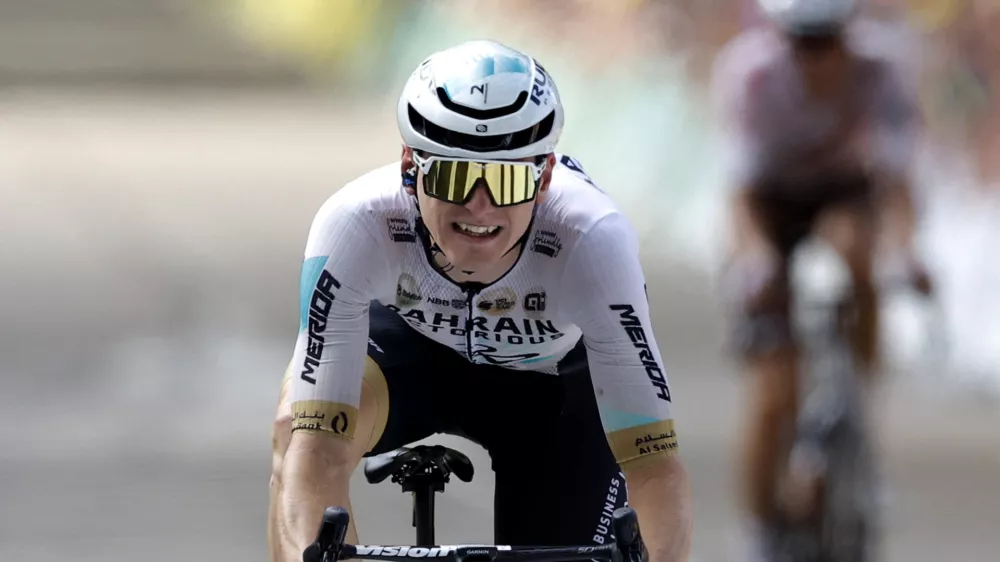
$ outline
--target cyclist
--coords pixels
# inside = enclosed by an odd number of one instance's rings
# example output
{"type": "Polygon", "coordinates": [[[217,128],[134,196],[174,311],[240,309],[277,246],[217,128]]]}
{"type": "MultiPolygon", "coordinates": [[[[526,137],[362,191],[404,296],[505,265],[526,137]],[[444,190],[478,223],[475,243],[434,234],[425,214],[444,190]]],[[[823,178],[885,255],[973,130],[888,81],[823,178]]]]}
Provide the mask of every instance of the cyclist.
{"type": "MultiPolygon", "coordinates": [[[[610,541],[610,513],[628,503],[636,510],[653,562],[685,560],[689,547],[691,521],[688,479],[677,452],[669,386],[651,327],[636,234],[626,218],[572,158],[554,152],[564,124],[564,111],[553,78],[532,58],[494,41],[472,41],[435,53],[414,69],[399,98],[397,118],[403,142],[401,160],[365,174],[336,192],[320,207],[309,232],[302,271],[300,332],[283,386],[275,426],[269,538],[273,560],[293,562],[313,539],[325,505],[349,505],[349,478],[363,457],[386,452],[440,432],[462,436],[482,445],[490,453],[495,474],[495,541],[502,544],[585,545],[610,541]]],[[[357,541],[353,516],[348,541],[357,541]]]]}
{"type": "Polygon", "coordinates": [[[915,99],[917,93],[905,78],[905,66],[889,54],[891,42],[876,24],[859,18],[857,0],[758,0],[764,22],[739,34],[722,49],[715,63],[713,89],[729,150],[731,243],[726,276],[726,297],[735,310],[734,337],[751,378],[751,400],[739,464],[745,503],[759,530],[767,530],[788,513],[778,500],[778,475],[787,458],[791,425],[795,421],[798,386],[797,345],[790,321],[789,256],[801,240],[812,233],[821,236],[839,252],[851,271],[859,317],[852,338],[862,377],[870,382],[877,365],[878,302],[873,277],[873,258],[878,240],[922,290],[930,291],[928,276],[912,250],[915,216],[907,172],[922,125],[915,99]]]}

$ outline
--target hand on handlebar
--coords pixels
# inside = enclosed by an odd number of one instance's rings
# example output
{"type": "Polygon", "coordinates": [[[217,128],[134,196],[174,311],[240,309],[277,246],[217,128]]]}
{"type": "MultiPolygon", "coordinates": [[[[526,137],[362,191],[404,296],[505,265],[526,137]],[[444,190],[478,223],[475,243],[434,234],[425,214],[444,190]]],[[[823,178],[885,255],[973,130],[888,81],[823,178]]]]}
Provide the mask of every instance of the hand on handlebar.
{"type": "Polygon", "coordinates": [[[922,261],[911,252],[907,252],[903,255],[896,255],[880,261],[879,267],[882,286],[891,290],[906,287],[911,288],[924,297],[931,297],[934,293],[934,284],[930,273],[922,261]]]}
{"type": "Polygon", "coordinates": [[[934,285],[930,274],[924,265],[918,261],[914,261],[911,266],[911,282],[915,290],[919,292],[922,296],[928,297],[934,295],[934,285]]]}
{"type": "MultiPolygon", "coordinates": [[[[506,560],[510,562],[531,562],[535,560],[552,560],[555,551],[563,551],[558,554],[572,560],[596,559],[614,562],[648,562],[648,554],[641,537],[636,512],[630,508],[618,508],[613,515],[613,524],[615,532],[615,545],[568,547],[480,547],[470,546],[441,548],[440,556],[435,553],[435,558],[442,561],[461,562],[469,560],[483,561],[506,560]]],[[[418,557],[414,554],[399,552],[369,552],[373,548],[384,548],[367,546],[363,555],[357,551],[358,546],[345,544],[344,540],[350,519],[348,512],[344,508],[331,506],[325,510],[315,543],[306,548],[302,555],[303,562],[336,562],[343,560],[366,558],[392,562],[418,557]]],[[[424,557],[428,555],[427,548],[413,547],[414,551],[422,548],[424,557]]]]}
{"type": "Polygon", "coordinates": [[[638,523],[637,513],[631,508],[624,507],[616,509],[613,515],[613,524],[615,532],[615,539],[623,562],[648,562],[648,552],[642,539],[638,523]]]}

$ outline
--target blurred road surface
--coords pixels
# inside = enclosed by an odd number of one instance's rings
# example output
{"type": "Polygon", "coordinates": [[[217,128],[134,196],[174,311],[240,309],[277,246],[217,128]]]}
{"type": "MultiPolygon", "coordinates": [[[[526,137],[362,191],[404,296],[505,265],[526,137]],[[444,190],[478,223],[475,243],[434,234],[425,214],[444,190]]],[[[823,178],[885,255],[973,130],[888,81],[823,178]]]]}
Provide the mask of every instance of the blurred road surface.
{"type": "MultiPolygon", "coordinates": [[[[264,561],[270,424],[279,380],[293,342],[300,255],[311,215],[326,196],[345,181],[399,154],[391,103],[341,107],[316,94],[142,97],[79,97],[23,91],[0,96],[0,319],[0,560],[105,562],[264,561]]],[[[885,554],[888,562],[991,559],[1000,549],[1000,407],[984,399],[909,381],[900,373],[887,382],[879,398],[880,437],[890,493],[885,554]]],[[[731,364],[720,355],[722,323],[708,282],[665,249],[645,259],[657,333],[675,390],[683,455],[695,484],[695,561],[731,561],[739,522],[732,503],[733,447],[739,437],[741,387],[731,364]]],[[[492,476],[482,450],[458,439],[433,437],[471,455],[478,471],[472,484],[453,483],[439,502],[438,539],[442,542],[491,542],[492,476]]],[[[402,543],[412,539],[408,498],[388,483],[373,487],[356,478],[354,503],[363,542],[402,543]]]]}

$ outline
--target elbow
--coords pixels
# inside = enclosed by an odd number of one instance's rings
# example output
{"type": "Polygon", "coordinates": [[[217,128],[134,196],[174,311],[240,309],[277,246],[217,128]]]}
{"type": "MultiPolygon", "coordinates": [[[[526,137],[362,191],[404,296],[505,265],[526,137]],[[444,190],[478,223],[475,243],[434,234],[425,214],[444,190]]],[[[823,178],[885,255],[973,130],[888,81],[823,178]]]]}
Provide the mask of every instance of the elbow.
{"type": "Polygon", "coordinates": [[[644,494],[651,497],[658,497],[671,496],[675,499],[687,498],[691,495],[689,478],[688,473],[679,455],[675,453],[662,453],[653,455],[625,464],[622,468],[627,482],[644,492],[636,497],[644,494]]]}
{"type": "Polygon", "coordinates": [[[272,428],[272,468],[269,486],[274,490],[281,490],[284,483],[288,482],[290,473],[306,474],[324,478],[335,478],[344,474],[347,480],[361,459],[352,449],[350,442],[324,432],[307,430],[293,431],[293,419],[291,407],[282,408],[275,418],[272,428]]]}
{"type": "Polygon", "coordinates": [[[323,432],[301,430],[291,433],[287,449],[278,462],[278,466],[275,472],[278,486],[291,479],[338,485],[346,485],[361,459],[355,458],[350,442],[323,432]]]}
{"type": "Polygon", "coordinates": [[[284,458],[290,443],[292,431],[292,417],[290,408],[287,408],[276,416],[272,428],[272,468],[270,480],[270,488],[273,490],[280,490],[282,480],[281,476],[284,458]]]}
{"type": "Polygon", "coordinates": [[[622,466],[629,492],[629,503],[638,513],[641,526],[648,527],[647,544],[661,554],[655,558],[663,560],[686,560],[689,552],[694,523],[692,497],[688,473],[677,454],[659,454],[622,466]]]}

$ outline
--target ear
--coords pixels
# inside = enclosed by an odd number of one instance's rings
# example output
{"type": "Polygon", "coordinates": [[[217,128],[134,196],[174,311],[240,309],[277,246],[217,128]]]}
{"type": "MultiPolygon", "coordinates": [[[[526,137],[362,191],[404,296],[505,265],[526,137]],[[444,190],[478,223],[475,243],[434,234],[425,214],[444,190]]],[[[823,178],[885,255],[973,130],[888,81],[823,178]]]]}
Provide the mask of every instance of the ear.
{"type": "Polygon", "coordinates": [[[413,159],[413,149],[403,144],[401,158],[401,165],[402,187],[411,195],[415,195],[415,188],[417,180],[417,169],[413,159]]]}
{"type": "Polygon", "coordinates": [[[539,204],[543,202],[547,195],[547,191],[551,182],[552,173],[556,165],[556,159],[555,154],[551,153],[546,156],[546,167],[540,179],[539,184],[538,193],[536,197],[539,204]]]}

